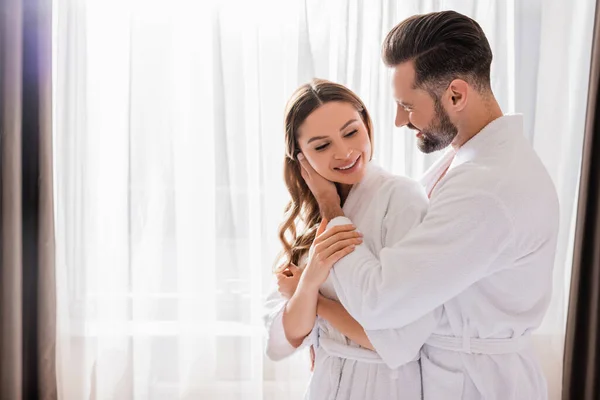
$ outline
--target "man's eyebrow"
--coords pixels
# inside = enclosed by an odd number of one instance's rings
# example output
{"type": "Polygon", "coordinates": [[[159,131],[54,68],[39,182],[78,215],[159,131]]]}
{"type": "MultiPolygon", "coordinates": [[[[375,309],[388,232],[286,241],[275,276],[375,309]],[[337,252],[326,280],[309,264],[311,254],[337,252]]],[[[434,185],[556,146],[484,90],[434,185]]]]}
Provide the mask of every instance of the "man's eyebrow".
{"type": "Polygon", "coordinates": [[[404,107],[413,107],[413,104],[407,102],[403,102],[398,100],[396,100],[398,104],[399,104],[404,107]]]}

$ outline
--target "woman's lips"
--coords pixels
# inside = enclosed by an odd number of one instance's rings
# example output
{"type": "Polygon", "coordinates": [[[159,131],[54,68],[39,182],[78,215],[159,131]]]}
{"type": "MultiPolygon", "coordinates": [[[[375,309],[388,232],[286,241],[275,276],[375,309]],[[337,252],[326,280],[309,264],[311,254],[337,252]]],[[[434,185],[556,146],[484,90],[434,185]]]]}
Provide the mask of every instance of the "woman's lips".
{"type": "Polygon", "coordinates": [[[336,171],[345,174],[350,174],[356,171],[358,168],[361,162],[361,156],[359,156],[354,162],[353,164],[348,164],[353,166],[351,167],[346,169],[334,168],[336,171]]]}

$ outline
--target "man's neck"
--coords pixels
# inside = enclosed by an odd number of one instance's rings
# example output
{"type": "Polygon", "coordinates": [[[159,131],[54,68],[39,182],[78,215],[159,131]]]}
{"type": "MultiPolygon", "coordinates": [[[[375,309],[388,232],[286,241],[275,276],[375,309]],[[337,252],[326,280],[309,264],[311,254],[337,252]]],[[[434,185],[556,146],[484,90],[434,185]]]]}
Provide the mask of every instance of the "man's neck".
{"type": "Polygon", "coordinates": [[[467,142],[475,136],[489,124],[493,121],[503,116],[502,111],[495,99],[492,98],[491,100],[487,101],[485,105],[472,110],[465,110],[464,115],[468,116],[463,123],[457,126],[458,130],[458,134],[451,144],[456,151],[467,142]]]}
{"type": "Polygon", "coordinates": [[[338,189],[338,193],[340,197],[340,205],[342,206],[344,205],[347,198],[352,187],[352,185],[344,184],[336,184],[336,185],[338,189]]]}

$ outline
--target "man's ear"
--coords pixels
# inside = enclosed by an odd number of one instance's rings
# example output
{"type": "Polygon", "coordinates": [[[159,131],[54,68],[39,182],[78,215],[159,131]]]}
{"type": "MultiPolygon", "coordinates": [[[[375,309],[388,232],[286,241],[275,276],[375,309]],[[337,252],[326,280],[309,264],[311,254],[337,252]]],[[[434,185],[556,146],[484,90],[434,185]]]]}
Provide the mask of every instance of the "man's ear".
{"type": "Polygon", "coordinates": [[[449,98],[449,102],[448,106],[456,111],[462,111],[466,107],[469,90],[469,84],[465,81],[461,79],[455,79],[449,85],[447,94],[449,98]]]}

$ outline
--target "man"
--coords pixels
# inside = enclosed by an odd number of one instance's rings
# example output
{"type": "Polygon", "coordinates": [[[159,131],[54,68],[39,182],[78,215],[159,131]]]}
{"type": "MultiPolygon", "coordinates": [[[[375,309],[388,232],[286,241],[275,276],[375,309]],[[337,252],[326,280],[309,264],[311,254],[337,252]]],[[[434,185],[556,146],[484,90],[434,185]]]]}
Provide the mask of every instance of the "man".
{"type": "MultiPolygon", "coordinates": [[[[523,400],[547,398],[545,381],[531,345],[530,334],[541,322],[550,301],[559,212],[556,191],[547,172],[523,134],[523,125],[521,116],[504,116],[492,92],[490,82],[491,49],[482,29],[474,20],[455,12],[447,11],[410,17],[391,30],[383,44],[383,59],[393,72],[393,86],[397,104],[396,127],[407,126],[416,131],[419,149],[427,153],[449,147],[443,157],[425,176],[424,182],[430,201],[430,208],[422,223],[410,232],[397,244],[380,252],[379,260],[361,244],[330,269],[341,303],[364,328],[376,349],[379,333],[385,329],[403,327],[441,306],[443,310],[440,324],[421,352],[424,399],[474,399],[523,400]]],[[[334,247],[350,222],[344,215],[334,186],[315,172],[300,154],[305,180],[319,203],[323,216],[331,222],[321,241],[334,247]]],[[[307,268],[330,268],[315,251],[307,268]]]]}

